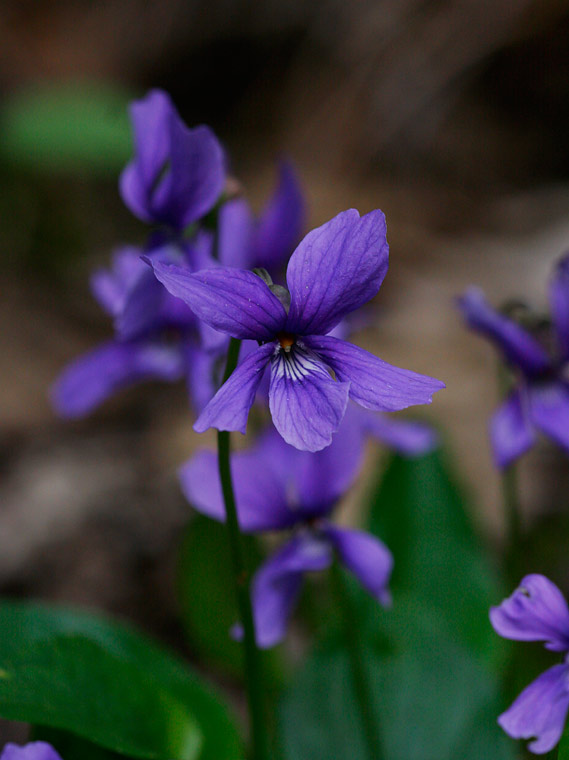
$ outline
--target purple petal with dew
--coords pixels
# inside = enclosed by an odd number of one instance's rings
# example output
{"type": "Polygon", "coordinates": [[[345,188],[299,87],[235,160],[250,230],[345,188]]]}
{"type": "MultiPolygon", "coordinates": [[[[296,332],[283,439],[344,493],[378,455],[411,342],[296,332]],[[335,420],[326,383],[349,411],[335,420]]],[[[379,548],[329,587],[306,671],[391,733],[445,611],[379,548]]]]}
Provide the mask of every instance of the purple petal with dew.
{"type": "Polygon", "coordinates": [[[314,514],[326,514],[353,484],[360,472],[364,456],[364,434],[358,419],[351,413],[349,406],[337,432],[333,437],[331,444],[322,450],[312,454],[300,453],[294,471],[295,490],[298,501],[303,511],[308,511],[314,514]]]}
{"type": "Polygon", "coordinates": [[[569,387],[566,383],[560,381],[548,383],[533,383],[528,390],[529,406],[531,418],[536,427],[565,449],[569,451],[569,387]]]}
{"type": "Polygon", "coordinates": [[[458,306],[469,327],[487,337],[502,351],[506,359],[513,365],[518,367],[528,374],[540,373],[550,368],[551,364],[549,357],[541,345],[523,328],[515,322],[496,311],[488,303],[481,288],[469,287],[457,301],[458,306]]]}
{"type": "Polygon", "coordinates": [[[555,651],[569,651],[569,611],[565,598],[556,585],[543,575],[531,574],[524,577],[516,590],[498,606],[490,608],[490,620],[496,632],[505,638],[521,641],[545,641],[545,648],[555,651]]]}
{"type": "Polygon", "coordinates": [[[202,217],[212,209],[222,193],[225,181],[225,173],[223,152],[219,142],[209,127],[202,125],[189,130],[181,120],[172,118],[169,123],[169,133],[170,145],[169,166],[163,179],[159,181],[154,191],[152,199],[153,214],[155,218],[170,224],[177,229],[181,230],[202,217]]]}
{"type": "Polygon", "coordinates": [[[361,423],[365,431],[382,444],[404,456],[411,457],[423,456],[437,448],[439,444],[439,437],[436,431],[430,426],[424,423],[393,418],[381,413],[377,413],[367,409],[357,409],[361,417],[361,423]]]}
{"type": "Polygon", "coordinates": [[[501,469],[505,468],[522,455],[532,446],[535,440],[535,433],[529,415],[529,410],[525,408],[527,403],[519,390],[514,390],[493,415],[490,424],[490,434],[495,464],[501,469]]]}
{"type": "Polygon", "coordinates": [[[133,102],[129,108],[134,134],[135,156],[122,173],[120,179],[120,191],[124,202],[134,215],[146,222],[153,222],[153,213],[151,209],[151,192],[164,167],[169,155],[169,121],[177,116],[169,95],[160,90],[151,90],[143,99],[133,102]]]}
{"type": "Polygon", "coordinates": [[[140,275],[147,267],[141,259],[142,249],[132,246],[126,246],[114,252],[111,270],[105,269],[96,271],[91,277],[90,283],[92,293],[104,310],[111,316],[115,316],[122,310],[127,294],[140,275]]]}
{"type": "MultiPolygon", "coordinates": [[[[287,493],[284,485],[271,468],[266,466],[266,456],[262,449],[262,438],[252,450],[233,454],[231,466],[240,529],[246,533],[279,530],[290,527],[298,521],[298,514],[289,508],[287,501],[287,493]]],[[[179,476],[183,492],[189,502],[197,511],[219,521],[225,521],[226,515],[218,469],[218,462],[216,454],[210,451],[199,451],[180,469],[179,476]]]]}
{"type": "Polygon", "coordinates": [[[298,599],[304,573],[323,570],[330,566],[333,556],[329,542],[319,536],[306,533],[293,538],[261,567],[254,576],[252,587],[252,599],[257,645],[262,648],[269,648],[277,644],[285,637],[287,625],[298,599]]]}
{"type": "Polygon", "coordinates": [[[318,451],[331,444],[333,434],[337,431],[344,415],[348,400],[349,383],[339,382],[332,378],[326,367],[314,353],[297,342],[288,353],[281,349],[275,352],[271,362],[271,376],[269,392],[269,405],[274,425],[287,443],[301,450],[318,451]]]}
{"type": "Polygon", "coordinates": [[[287,271],[287,281],[292,300],[288,317],[287,332],[304,335],[328,333],[344,316],[362,306],[377,293],[388,269],[388,249],[384,214],[377,209],[360,218],[356,210],[352,209],[341,213],[325,224],[309,233],[301,242],[291,257],[287,271]]]}
{"type": "Polygon", "coordinates": [[[569,359],[569,254],[566,254],[556,265],[549,289],[549,296],[553,325],[556,334],[558,346],[561,354],[565,360],[569,359]]]}
{"type": "Polygon", "coordinates": [[[248,414],[269,359],[276,347],[274,343],[267,343],[249,354],[239,365],[203,410],[193,426],[195,431],[200,433],[212,427],[222,430],[238,431],[244,434],[246,429],[248,414]]]}
{"type": "Polygon", "coordinates": [[[283,329],[286,318],[286,313],[280,301],[269,289],[260,277],[248,271],[228,268],[211,269],[191,274],[186,269],[157,262],[150,262],[157,277],[171,294],[182,299],[200,319],[213,328],[239,339],[270,340],[283,329]]]}
{"type": "Polygon", "coordinates": [[[444,383],[431,377],[391,365],[363,349],[345,341],[329,336],[311,336],[304,339],[305,343],[328,363],[340,381],[350,381],[350,398],[365,407],[377,411],[397,411],[412,405],[431,403],[433,393],[445,387],[444,383]]]}
{"type": "Polygon", "coordinates": [[[53,386],[51,392],[52,405],[61,416],[72,418],[85,416],[92,411],[118,390],[144,380],[157,379],[172,382],[182,378],[185,366],[182,353],[178,347],[145,341],[141,342],[119,342],[111,341],[77,359],[66,368],[53,386]]]}
{"type": "Polygon", "coordinates": [[[37,741],[28,743],[24,746],[20,746],[10,743],[6,744],[0,754],[0,760],[61,760],[60,756],[50,744],[42,741],[37,741]]]}
{"type": "Polygon", "coordinates": [[[252,269],[255,265],[252,258],[253,216],[248,203],[243,197],[223,203],[218,213],[218,255],[219,261],[223,266],[244,269],[252,269]]]}
{"type": "Polygon", "coordinates": [[[291,163],[287,161],[281,161],[279,167],[279,180],[275,192],[259,216],[253,240],[253,265],[266,268],[272,273],[276,273],[283,268],[301,237],[305,221],[306,210],[303,194],[298,179],[291,163]]]}
{"type": "Polygon", "coordinates": [[[336,527],[330,525],[322,529],[329,538],[333,545],[342,564],[357,577],[360,582],[368,592],[384,605],[390,605],[391,597],[388,586],[393,564],[393,559],[391,553],[379,539],[365,532],[356,530],[336,527]]]}
{"type": "Polygon", "coordinates": [[[545,671],[520,694],[508,710],[499,716],[498,723],[509,736],[516,739],[534,739],[527,747],[536,754],[548,753],[559,741],[563,732],[569,706],[569,665],[560,663],[545,671]]]}

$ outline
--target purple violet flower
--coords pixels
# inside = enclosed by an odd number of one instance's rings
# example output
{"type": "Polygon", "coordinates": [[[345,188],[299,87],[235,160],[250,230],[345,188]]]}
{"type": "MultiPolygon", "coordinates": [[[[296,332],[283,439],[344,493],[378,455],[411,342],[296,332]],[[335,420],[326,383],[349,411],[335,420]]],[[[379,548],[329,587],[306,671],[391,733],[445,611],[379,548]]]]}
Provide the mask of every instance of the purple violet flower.
{"type": "MultiPolygon", "coordinates": [[[[315,454],[300,451],[286,444],[273,428],[264,434],[252,449],[234,454],[231,464],[240,528],[245,533],[293,529],[293,536],[256,573],[251,587],[257,640],[260,647],[267,648],[275,645],[283,638],[301,589],[304,573],[328,568],[336,557],[381,604],[390,604],[388,584],[392,566],[392,556],[382,542],[366,532],[332,525],[328,519],[337,502],[353,483],[359,472],[363,456],[363,433],[358,415],[346,415],[340,432],[329,447],[315,454]]],[[[179,471],[182,488],[190,503],[200,512],[219,521],[225,521],[225,511],[215,453],[201,450],[179,471]]]]}
{"type": "Polygon", "coordinates": [[[540,431],[569,452],[569,384],[566,370],[569,359],[569,256],[565,256],[557,265],[550,288],[550,301],[554,334],[557,346],[557,356],[551,357],[537,340],[519,324],[496,311],[488,304],[481,290],[470,287],[458,301],[464,317],[470,327],[490,339],[502,353],[517,376],[518,383],[491,419],[490,433],[495,462],[498,467],[505,468],[529,449],[535,441],[536,431],[540,431]]]}
{"type": "Polygon", "coordinates": [[[208,213],[220,198],[225,182],[225,171],[223,151],[216,137],[208,127],[202,125],[190,130],[181,120],[168,95],[160,90],[152,90],[142,99],[131,104],[130,111],[134,134],[135,156],[123,171],[120,180],[120,191],[126,206],[141,220],[151,223],[161,223],[177,231],[182,230],[208,213]]]}
{"type": "Polygon", "coordinates": [[[0,760],[62,760],[59,755],[50,744],[40,741],[31,742],[23,746],[19,746],[14,744],[9,743],[5,745],[0,755],[0,760]]]}
{"type": "Polygon", "coordinates": [[[85,416],[119,390],[142,381],[156,379],[169,382],[179,381],[185,374],[192,344],[191,340],[181,341],[164,337],[173,326],[179,328],[185,321],[185,329],[195,331],[197,320],[187,307],[160,287],[155,291],[156,279],[148,276],[149,270],[140,257],[141,251],[133,247],[126,247],[115,252],[112,271],[96,271],[91,282],[92,292],[104,310],[115,319],[119,338],[110,340],[73,361],[63,372],[52,387],[51,396],[53,405],[61,416],[72,418],[85,416]],[[129,308],[131,315],[128,324],[128,338],[120,338],[120,320],[129,308]]]}
{"type": "Polygon", "coordinates": [[[287,442],[302,450],[317,451],[329,445],[344,415],[349,397],[362,406],[379,411],[395,411],[414,404],[430,403],[433,393],[445,386],[438,380],[390,365],[366,351],[347,342],[327,335],[344,317],[371,299],[378,291],[389,266],[384,214],[378,209],[362,217],[353,209],[341,213],[306,236],[292,255],[287,268],[287,291],[248,271],[223,267],[191,274],[182,268],[158,262],[151,262],[157,277],[171,293],[185,301],[198,317],[215,329],[239,339],[257,340],[260,345],[243,361],[202,412],[193,428],[199,433],[211,427],[245,432],[248,414],[267,365],[271,364],[269,406],[275,427],[287,442]]]}
{"type": "Polygon", "coordinates": [[[539,754],[549,752],[559,741],[563,732],[569,705],[569,610],[565,599],[557,586],[544,576],[533,574],[523,578],[520,585],[509,598],[490,610],[490,620],[496,632],[506,638],[519,641],[543,641],[546,648],[552,651],[565,653],[564,663],[556,665],[545,671],[522,692],[507,711],[498,717],[498,722],[508,735],[516,739],[534,739],[529,745],[530,751],[539,754]]]}

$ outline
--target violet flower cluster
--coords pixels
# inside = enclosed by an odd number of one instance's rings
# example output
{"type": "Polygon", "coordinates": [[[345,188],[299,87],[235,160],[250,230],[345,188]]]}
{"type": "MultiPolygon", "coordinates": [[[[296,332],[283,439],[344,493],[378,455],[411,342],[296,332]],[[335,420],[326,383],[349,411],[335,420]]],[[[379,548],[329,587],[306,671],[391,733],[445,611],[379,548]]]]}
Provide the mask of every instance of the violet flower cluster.
{"type": "Polygon", "coordinates": [[[492,417],[490,432],[495,461],[498,467],[505,468],[528,450],[536,440],[536,431],[541,432],[569,452],[569,378],[567,374],[569,363],[569,256],[565,256],[557,265],[550,286],[549,296],[552,322],[552,352],[548,352],[537,337],[515,321],[493,309],[478,288],[470,288],[459,300],[459,306],[468,325],[494,343],[514,373],[515,383],[507,398],[492,417]]]}
{"type": "Polygon", "coordinates": [[[549,752],[560,741],[569,708],[569,609],[561,591],[544,575],[532,574],[523,578],[519,586],[512,595],[490,611],[490,620],[497,633],[506,638],[518,641],[543,641],[546,649],[564,654],[563,662],[555,665],[544,672],[521,693],[508,710],[499,717],[498,721],[501,726],[513,739],[534,739],[528,746],[531,751],[538,754],[549,752]]]}
{"type": "Polygon", "coordinates": [[[154,226],[144,248],[125,246],[115,252],[111,270],[96,271],[91,281],[92,293],[114,322],[115,337],[72,363],[57,381],[51,395],[57,411],[68,418],[87,415],[117,391],[144,380],[178,381],[185,377],[193,405],[198,412],[215,392],[213,369],[226,348],[227,338],[208,327],[180,300],[169,295],[142,260],[143,255],[154,261],[174,263],[191,271],[224,265],[250,267],[261,266],[275,273],[280,270],[301,236],[305,211],[304,199],[291,165],[281,162],[277,189],[258,219],[254,217],[245,198],[224,196],[224,188],[229,184],[224,151],[209,127],[186,128],[166,93],[156,90],[130,107],[136,154],[121,176],[120,189],[124,203],[138,218],[154,226]],[[206,215],[216,212],[216,232],[206,226],[206,215]]]}
{"type": "MultiPolygon", "coordinates": [[[[137,217],[154,226],[144,249],[127,246],[115,252],[112,270],[96,272],[91,283],[94,296],[114,321],[115,337],[72,363],[57,381],[52,391],[53,404],[64,417],[80,417],[90,412],[118,390],[143,380],[156,379],[173,382],[185,377],[194,409],[200,414],[195,426],[199,432],[211,426],[244,431],[250,407],[260,386],[281,435],[298,447],[315,451],[329,444],[346,410],[349,397],[369,410],[390,411],[429,401],[443,383],[388,364],[338,337],[347,331],[344,318],[376,294],[387,269],[388,251],[383,214],[378,210],[360,219],[356,211],[345,212],[305,237],[290,260],[287,276],[288,289],[274,283],[300,237],[305,213],[304,198],[290,165],[281,163],[278,189],[257,219],[244,198],[228,196],[227,160],[218,140],[207,127],[186,128],[166,93],[156,90],[131,106],[135,155],[121,176],[120,187],[124,202],[137,217]],[[217,394],[219,367],[230,336],[246,338],[239,368],[217,394]],[[271,362],[271,382],[262,384],[263,370],[271,362]]],[[[390,446],[412,455],[432,448],[437,438],[428,427],[378,416],[367,423],[390,446]]]]}

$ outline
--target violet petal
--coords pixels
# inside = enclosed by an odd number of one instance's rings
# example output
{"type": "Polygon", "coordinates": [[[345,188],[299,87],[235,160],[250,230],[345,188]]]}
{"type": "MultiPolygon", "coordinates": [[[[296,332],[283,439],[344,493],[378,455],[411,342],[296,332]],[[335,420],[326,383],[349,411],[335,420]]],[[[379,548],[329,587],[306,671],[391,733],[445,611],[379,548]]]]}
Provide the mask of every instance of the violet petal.
{"type": "Polygon", "coordinates": [[[252,351],[239,365],[203,410],[193,426],[196,432],[201,433],[212,427],[222,430],[239,431],[244,434],[246,429],[248,415],[270,356],[275,350],[275,343],[267,343],[252,351]]]}
{"type": "Polygon", "coordinates": [[[374,536],[365,532],[351,529],[334,527],[336,526],[326,526],[323,530],[331,541],[342,564],[355,575],[368,592],[384,605],[390,605],[391,597],[388,586],[393,564],[393,559],[391,553],[383,543],[374,536]]]}
{"type": "Polygon", "coordinates": [[[201,320],[215,329],[240,339],[271,340],[283,329],[286,318],[286,313],[280,301],[270,290],[260,277],[248,271],[228,268],[220,268],[191,273],[184,268],[149,260],[157,277],[171,294],[183,300],[201,320]]]}
{"type": "Polygon", "coordinates": [[[471,287],[456,301],[468,325],[474,330],[489,338],[503,353],[506,359],[513,365],[518,367],[528,374],[535,374],[547,370],[550,366],[550,360],[542,346],[524,329],[514,321],[499,313],[489,305],[481,288],[471,287]]]}
{"type": "Polygon", "coordinates": [[[527,411],[524,407],[523,399],[520,391],[514,390],[493,415],[490,425],[490,433],[495,463],[499,468],[504,469],[529,449],[535,441],[535,434],[527,411]]]}
{"type": "Polygon", "coordinates": [[[498,634],[509,639],[521,641],[545,641],[545,648],[555,651],[565,651],[569,649],[569,611],[565,598],[556,585],[543,575],[531,574],[524,577],[516,590],[498,606],[490,608],[490,621],[498,634]]]}
{"type": "Polygon", "coordinates": [[[269,393],[269,405],[274,425],[287,443],[301,450],[318,451],[331,443],[333,433],[338,429],[345,412],[348,401],[349,383],[334,381],[325,366],[314,353],[297,342],[288,353],[281,349],[275,352],[271,362],[271,377],[269,393]]]}
{"type": "Polygon", "coordinates": [[[350,398],[364,407],[378,411],[397,411],[412,405],[431,403],[433,393],[445,387],[444,383],[431,377],[391,365],[367,351],[348,342],[329,336],[309,336],[304,342],[328,363],[340,381],[350,381],[350,398]]]}
{"type": "Polygon", "coordinates": [[[51,390],[51,400],[58,413],[64,417],[73,418],[85,416],[92,411],[116,391],[143,380],[158,379],[172,382],[182,378],[184,370],[184,363],[182,354],[178,347],[147,341],[121,343],[117,341],[110,341],[78,358],[67,367],[56,381],[51,390]]]}
{"type": "Polygon", "coordinates": [[[526,739],[535,738],[527,747],[536,754],[548,753],[559,741],[563,732],[569,705],[569,665],[560,663],[547,670],[522,691],[510,708],[499,716],[498,723],[509,736],[516,739],[526,739]]]}
{"type": "Polygon", "coordinates": [[[291,256],[287,271],[287,283],[292,298],[286,330],[299,335],[326,334],[346,315],[369,301],[378,291],[388,269],[388,249],[384,214],[377,209],[360,218],[356,210],[352,209],[341,213],[328,222],[307,234],[291,256]]]}

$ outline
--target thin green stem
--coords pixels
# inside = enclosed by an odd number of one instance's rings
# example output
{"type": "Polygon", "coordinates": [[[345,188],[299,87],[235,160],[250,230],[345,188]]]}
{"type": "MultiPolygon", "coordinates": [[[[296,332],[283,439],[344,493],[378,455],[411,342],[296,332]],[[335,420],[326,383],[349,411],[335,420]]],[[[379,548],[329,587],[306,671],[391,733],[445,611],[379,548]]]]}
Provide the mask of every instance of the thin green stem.
{"type": "Polygon", "coordinates": [[[369,760],[382,760],[384,756],[380,735],[380,729],[377,712],[374,708],[374,698],[366,669],[365,658],[356,622],[357,617],[352,598],[341,568],[336,561],[332,567],[332,580],[337,601],[343,619],[345,639],[350,659],[350,664],[353,686],[359,710],[362,728],[368,752],[369,760]]]}
{"type": "MultiPolygon", "coordinates": [[[[218,463],[226,514],[226,519],[235,587],[239,614],[243,628],[244,660],[246,686],[249,712],[252,753],[252,760],[268,760],[268,742],[264,706],[264,699],[260,653],[256,644],[253,614],[249,589],[249,582],[240,533],[230,465],[231,445],[229,431],[218,431],[218,463]]],[[[231,338],[227,359],[223,382],[231,375],[237,364],[241,342],[231,338]]]]}

